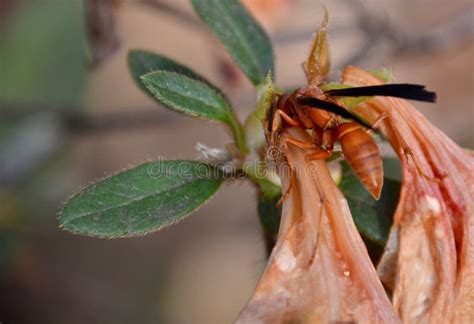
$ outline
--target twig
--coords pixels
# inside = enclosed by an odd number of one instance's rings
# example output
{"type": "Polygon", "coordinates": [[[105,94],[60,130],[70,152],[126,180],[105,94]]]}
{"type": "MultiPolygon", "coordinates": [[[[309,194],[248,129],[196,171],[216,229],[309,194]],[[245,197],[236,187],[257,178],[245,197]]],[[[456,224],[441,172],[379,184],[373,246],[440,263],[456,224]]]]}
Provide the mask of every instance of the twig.
{"type": "Polygon", "coordinates": [[[369,58],[371,53],[383,43],[388,44],[391,50],[388,55],[393,57],[400,54],[409,55],[425,55],[455,47],[461,44],[471,42],[474,38],[474,30],[472,20],[474,13],[474,6],[468,8],[446,22],[431,28],[427,32],[416,34],[404,31],[394,26],[388,17],[374,14],[361,0],[346,0],[346,4],[351,7],[352,12],[356,13],[358,30],[362,32],[366,41],[362,47],[350,58],[340,66],[359,64],[369,58]]]}
{"type": "Polygon", "coordinates": [[[99,115],[97,114],[83,113],[84,109],[80,109],[72,107],[37,107],[33,110],[26,105],[0,105],[0,120],[11,122],[21,119],[35,113],[48,111],[56,116],[65,130],[71,134],[86,135],[92,135],[103,132],[110,132],[122,130],[132,130],[139,129],[172,123],[176,122],[175,121],[174,115],[164,110],[160,110],[155,108],[144,110],[131,109],[126,112],[112,112],[99,115]]]}
{"type": "Polygon", "coordinates": [[[392,30],[391,38],[395,45],[397,50],[405,53],[414,54],[424,54],[444,50],[458,46],[460,44],[467,42],[472,42],[474,39],[474,25],[473,21],[474,13],[474,5],[466,10],[464,10],[458,14],[453,18],[442,24],[429,29],[426,33],[414,34],[392,30]]]}
{"type": "Polygon", "coordinates": [[[80,114],[74,115],[70,114],[63,117],[64,124],[70,133],[82,135],[94,135],[98,133],[128,130],[136,130],[150,127],[154,127],[158,125],[167,125],[176,121],[172,114],[154,109],[137,112],[122,112],[110,113],[99,116],[95,116],[80,114]]]}
{"type": "Polygon", "coordinates": [[[85,2],[86,22],[87,33],[91,49],[91,67],[95,67],[117,52],[121,44],[116,27],[116,10],[120,3],[120,0],[89,0],[85,2]]]}
{"type": "Polygon", "coordinates": [[[139,3],[141,4],[157,10],[161,12],[166,13],[176,18],[181,21],[190,25],[193,27],[201,27],[203,26],[198,19],[194,16],[182,10],[178,7],[169,3],[159,0],[140,0],[139,3]]]}

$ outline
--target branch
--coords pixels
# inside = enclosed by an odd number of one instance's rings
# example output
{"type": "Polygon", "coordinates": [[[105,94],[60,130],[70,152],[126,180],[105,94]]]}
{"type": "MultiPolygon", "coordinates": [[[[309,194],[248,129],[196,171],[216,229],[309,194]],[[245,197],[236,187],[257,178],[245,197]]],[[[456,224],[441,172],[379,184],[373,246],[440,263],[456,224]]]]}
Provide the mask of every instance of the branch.
{"type": "Polygon", "coordinates": [[[193,27],[198,27],[202,28],[203,25],[200,22],[196,17],[184,11],[177,6],[160,0],[140,0],[139,3],[152,9],[154,9],[172,16],[178,20],[187,24],[193,27]]]}
{"type": "Polygon", "coordinates": [[[25,105],[10,105],[0,104],[0,121],[10,123],[28,116],[34,113],[49,112],[53,114],[60,122],[63,129],[72,134],[85,135],[125,130],[133,130],[173,123],[175,122],[174,114],[162,110],[154,109],[139,110],[134,108],[126,112],[112,112],[99,115],[98,114],[82,113],[87,109],[79,109],[75,107],[41,107],[25,105]]]}
{"type": "Polygon", "coordinates": [[[428,30],[427,32],[418,34],[413,34],[405,32],[398,32],[392,30],[393,35],[391,37],[396,46],[396,49],[402,52],[412,54],[424,54],[448,49],[467,42],[472,42],[474,39],[474,27],[473,23],[474,11],[474,5],[466,10],[464,10],[446,22],[428,30]]]}
{"type": "Polygon", "coordinates": [[[454,17],[439,25],[431,28],[426,32],[416,34],[402,30],[394,26],[387,16],[380,16],[380,13],[375,14],[372,10],[367,7],[363,1],[359,0],[346,0],[346,4],[351,7],[352,11],[356,14],[358,30],[363,33],[366,41],[362,47],[350,58],[341,66],[356,65],[370,57],[370,54],[383,42],[388,43],[391,49],[389,55],[393,57],[400,54],[407,55],[425,55],[455,47],[465,43],[470,43],[474,38],[474,30],[472,22],[472,18],[474,15],[474,6],[462,11],[454,17]]]}
{"type": "Polygon", "coordinates": [[[97,66],[118,51],[121,42],[117,31],[116,20],[116,10],[120,4],[120,0],[89,0],[85,2],[86,24],[87,35],[91,49],[91,53],[90,64],[92,68],[97,66]]]}
{"type": "Polygon", "coordinates": [[[136,112],[129,112],[107,113],[100,116],[80,113],[73,113],[66,109],[45,110],[26,110],[22,111],[6,109],[2,104],[0,108],[0,120],[7,125],[14,123],[14,128],[3,137],[0,149],[0,189],[21,183],[48,161],[67,143],[68,135],[93,136],[103,132],[109,132],[125,130],[136,130],[159,125],[173,125],[174,120],[173,113],[163,113],[156,109],[136,112]]]}
{"type": "Polygon", "coordinates": [[[128,130],[137,130],[150,127],[154,127],[158,125],[168,125],[175,122],[175,119],[173,114],[153,109],[154,110],[149,110],[134,112],[117,112],[104,114],[100,116],[83,114],[68,114],[63,116],[64,125],[70,133],[82,135],[94,135],[98,133],[128,130]]]}

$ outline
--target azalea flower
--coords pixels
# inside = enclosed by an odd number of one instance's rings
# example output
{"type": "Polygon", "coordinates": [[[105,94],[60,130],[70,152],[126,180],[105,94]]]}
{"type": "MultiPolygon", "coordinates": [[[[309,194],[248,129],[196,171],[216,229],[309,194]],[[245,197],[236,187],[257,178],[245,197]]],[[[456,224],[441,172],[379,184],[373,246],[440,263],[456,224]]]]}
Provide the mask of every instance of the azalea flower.
{"type": "MultiPolygon", "coordinates": [[[[304,142],[311,142],[309,134],[301,128],[286,128],[277,136],[269,136],[271,149],[277,148],[283,153],[277,163],[284,196],[281,222],[276,244],[254,294],[239,316],[238,323],[316,323],[320,322],[403,323],[420,323],[473,322],[474,312],[474,155],[458,146],[431,123],[406,100],[379,96],[370,98],[360,98],[350,104],[342,99],[337,102],[372,124],[376,123],[399,157],[403,168],[403,181],[399,201],[387,246],[376,272],[353,221],[345,199],[331,178],[325,160],[308,161],[307,156],[313,152],[314,144],[304,148],[286,144],[288,137],[304,142]],[[391,296],[391,302],[383,287],[379,275],[391,296]]],[[[328,11],[313,41],[308,59],[304,66],[310,88],[319,93],[329,70],[330,59],[326,36],[328,11]]],[[[367,86],[385,83],[372,73],[348,66],[342,73],[342,83],[351,86],[367,86]]],[[[300,124],[287,118],[287,124],[300,124]]]]}
{"type": "MultiPolygon", "coordinates": [[[[472,154],[462,149],[431,123],[406,100],[384,97],[376,97],[357,106],[354,110],[370,121],[384,112],[388,116],[381,125],[380,129],[400,158],[403,169],[403,180],[399,203],[396,211],[388,245],[378,268],[379,274],[388,287],[393,289],[393,305],[404,323],[442,323],[453,322],[460,323],[471,322],[474,318],[474,158],[472,154]]],[[[361,86],[381,84],[383,82],[366,71],[353,67],[348,67],[343,71],[342,82],[354,86],[361,86]]]]}
{"type": "MultiPolygon", "coordinates": [[[[396,323],[400,320],[391,305],[354,223],[346,200],[333,181],[324,160],[308,162],[306,157],[309,152],[291,145],[277,144],[282,151],[283,159],[278,164],[278,170],[282,183],[283,193],[293,183],[283,203],[282,218],[276,245],[273,250],[266,268],[251,299],[241,313],[237,323],[309,323],[327,322],[396,323]]],[[[283,132],[281,138],[283,144],[287,135],[302,140],[309,140],[309,135],[301,128],[289,128],[283,132]]]]}

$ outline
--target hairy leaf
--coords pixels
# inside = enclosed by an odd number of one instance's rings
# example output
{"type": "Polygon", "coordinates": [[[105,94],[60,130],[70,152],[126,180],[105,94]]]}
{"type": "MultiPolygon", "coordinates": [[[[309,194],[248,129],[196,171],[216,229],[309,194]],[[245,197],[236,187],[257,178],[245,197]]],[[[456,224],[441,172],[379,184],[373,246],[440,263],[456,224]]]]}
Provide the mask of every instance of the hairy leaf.
{"type": "Polygon", "coordinates": [[[262,194],[260,194],[258,202],[258,213],[264,236],[267,252],[269,254],[275,244],[279,228],[281,216],[281,207],[277,207],[277,203],[282,195],[279,195],[273,198],[269,198],[262,194]]]}
{"type": "Polygon", "coordinates": [[[261,27],[239,1],[235,0],[193,0],[192,2],[197,13],[205,23],[207,23],[227,49],[235,61],[252,82],[255,86],[264,82],[266,76],[270,71],[274,72],[273,53],[272,47],[269,38],[261,27]]]}
{"type": "Polygon", "coordinates": [[[236,121],[230,105],[226,99],[219,93],[205,83],[187,76],[173,72],[161,71],[157,71],[145,75],[141,77],[143,83],[153,95],[158,100],[169,108],[191,116],[218,121],[231,125],[236,121]]]}
{"type": "Polygon", "coordinates": [[[159,230],[181,220],[203,204],[217,191],[223,180],[222,172],[211,166],[197,161],[158,161],[146,163],[101,181],[86,188],[71,198],[66,204],[60,216],[61,227],[72,232],[85,235],[111,238],[116,237],[128,237],[140,235],[159,230]]]}
{"type": "Polygon", "coordinates": [[[266,143],[264,129],[262,126],[262,121],[266,120],[266,115],[271,106],[274,95],[277,90],[274,86],[271,73],[269,73],[266,78],[264,83],[258,88],[258,101],[255,110],[248,117],[244,124],[248,147],[249,147],[250,151],[259,152],[265,147],[266,143]]]}
{"type": "Polygon", "coordinates": [[[130,72],[137,85],[146,93],[152,97],[155,97],[142,82],[140,77],[151,72],[158,71],[164,71],[173,72],[184,75],[190,78],[201,81],[212,87],[219,92],[221,91],[202,76],[196,73],[189,68],[165,56],[144,50],[137,49],[129,51],[127,60],[130,72]]]}
{"type": "MultiPolygon", "coordinates": [[[[337,98],[337,102],[341,104],[348,109],[350,109],[361,103],[370,99],[372,97],[366,96],[362,96],[364,97],[339,97],[337,98]]],[[[343,84],[335,83],[328,83],[320,86],[321,89],[325,91],[340,89],[346,89],[351,87],[351,86],[343,84]]]]}
{"type": "Polygon", "coordinates": [[[374,76],[378,78],[383,81],[383,82],[388,83],[392,82],[394,80],[394,76],[393,71],[389,68],[379,68],[377,69],[369,70],[368,72],[374,76]]]}

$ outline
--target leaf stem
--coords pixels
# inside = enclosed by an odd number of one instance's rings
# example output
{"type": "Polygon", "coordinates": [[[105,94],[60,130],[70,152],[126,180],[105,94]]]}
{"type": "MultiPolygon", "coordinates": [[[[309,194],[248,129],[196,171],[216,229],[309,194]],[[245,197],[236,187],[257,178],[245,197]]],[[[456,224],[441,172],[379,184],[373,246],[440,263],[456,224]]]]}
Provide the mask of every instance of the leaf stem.
{"type": "Polygon", "coordinates": [[[246,141],[246,135],[244,129],[240,123],[237,119],[235,115],[231,118],[230,122],[230,126],[234,135],[235,143],[240,152],[242,156],[246,156],[249,152],[246,141]]]}
{"type": "Polygon", "coordinates": [[[268,199],[273,199],[281,195],[281,186],[279,182],[278,177],[274,172],[267,169],[259,160],[255,160],[254,163],[246,165],[246,166],[243,170],[249,179],[258,186],[261,194],[268,199]]]}

